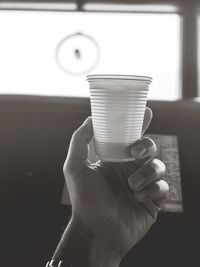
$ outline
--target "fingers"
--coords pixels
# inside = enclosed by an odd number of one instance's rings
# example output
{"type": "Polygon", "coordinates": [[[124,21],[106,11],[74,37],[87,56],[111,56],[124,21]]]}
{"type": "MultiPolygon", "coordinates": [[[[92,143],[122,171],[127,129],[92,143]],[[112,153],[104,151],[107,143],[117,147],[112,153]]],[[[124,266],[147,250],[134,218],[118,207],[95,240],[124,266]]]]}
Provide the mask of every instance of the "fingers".
{"type": "Polygon", "coordinates": [[[128,182],[131,189],[135,191],[139,191],[146,187],[148,185],[164,177],[166,168],[163,162],[157,159],[153,159],[152,161],[145,165],[140,169],[128,178],[128,182]]]}
{"type": "Polygon", "coordinates": [[[140,191],[135,192],[134,197],[135,195],[135,198],[144,208],[149,214],[152,218],[154,222],[155,221],[157,217],[159,211],[161,210],[162,206],[166,199],[169,192],[169,187],[167,183],[163,180],[159,180],[159,181],[154,182],[142,190],[140,191]]]}
{"type": "Polygon", "coordinates": [[[150,124],[153,116],[152,110],[148,107],[146,107],[144,117],[143,127],[142,129],[142,133],[143,135],[145,131],[146,131],[150,124]]]}
{"type": "Polygon", "coordinates": [[[140,201],[150,200],[148,199],[154,200],[155,198],[155,203],[159,208],[161,204],[163,199],[166,197],[169,191],[169,187],[167,183],[163,180],[158,180],[160,181],[156,181],[150,184],[143,189],[135,192],[135,198],[140,201]]]}
{"type": "Polygon", "coordinates": [[[149,212],[152,216],[155,220],[157,213],[160,209],[169,192],[169,187],[167,183],[163,179],[165,175],[166,170],[165,166],[163,162],[157,159],[152,159],[149,163],[145,165],[141,168],[135,173],[128,178],[128,183],[134,194],[135,199],[141,203],[149,212]]]}
{"type": "MultiPolygon", "coordinates": [[[[169,192],[169,187],[167,183],[163,179],[165,175],[166,170],[165,166],[163,162],[159,160],[154,158],[157,153],[157,149],[154,141],[147,137],[143,137],[132,145],[130,149],[131,155],[137,160],[133,161],[138,168],[137,171],[132,174],[128,179],[128,183],[133,192],[135,198],[147,212],[152,218],[155,222],[159,209],[160,210],[169,192]]],[[[143,124],[148,127],[148,122],[143,124]]],[[[144,126],[144,130],[146,129],[144,126]]]]}
{"type": "Polygon", "coordinates": [[[71,172],[75,171],[79,171],[79,169],[85,166],[88,158],[88,145],[91,141],[93,136],[92,117],[88,117],[84,122],[74,133],[71,139],[71,140],[66,161],[63,168],[65,172],[66,168],[71,172]]]}
{"type": "Polygon", "coordinates": [[[147,161],[149,161],[149,159],[154,157],[156,155],[157,151],[156,145],[155,144],[153,140],[147,137],[144,137],[142,138],[133,144],[130,148],[130,152],[134,159],[135,158],[137,160],[137,164],[140,166],[141,166],[147,161]]]}

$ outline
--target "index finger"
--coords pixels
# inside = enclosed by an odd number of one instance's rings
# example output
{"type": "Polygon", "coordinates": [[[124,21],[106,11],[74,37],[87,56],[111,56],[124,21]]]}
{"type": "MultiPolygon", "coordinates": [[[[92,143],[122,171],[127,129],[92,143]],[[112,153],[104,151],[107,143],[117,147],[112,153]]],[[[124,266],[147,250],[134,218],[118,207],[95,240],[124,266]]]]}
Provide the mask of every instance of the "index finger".
{"type": "Polygon", "coordinates": [[[74,133],[71,139],[68,151],[67,159],[66,160],[63,169],[65,173],[66,170],[70,170],[71,172],[75,171],[79,171],[81,168],[86,166],[86,164],[88,157],[88,145],[92,139],[93,135],[92,121],[91,117],[88,117],[85,121],[74,133]]]}

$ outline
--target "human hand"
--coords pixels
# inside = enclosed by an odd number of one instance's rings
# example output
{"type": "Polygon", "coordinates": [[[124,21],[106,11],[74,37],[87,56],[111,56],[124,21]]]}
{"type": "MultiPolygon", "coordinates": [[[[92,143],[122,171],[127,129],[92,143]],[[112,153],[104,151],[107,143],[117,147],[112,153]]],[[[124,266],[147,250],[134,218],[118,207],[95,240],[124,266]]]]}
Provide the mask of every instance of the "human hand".
{"type": "MultiPolygon", "coordinates": [[[[101,258],[110,263],[106,266],[117,266],[122,258],[147,232],[155,221],[162,204],[168,193],[169,188],[167,184],[163,179],[165,172],[165,166],[160,160],[154,159],[156,152],[156,147],[153,141],[146,137],[142,138],[130,147],[130,152],[133,157],[133,161],[122,163],[115,163],[99,161],[92,165],[88,160],[88,145],[91,141],[93,136],[92,120],[90,116],[76,131],[72,137],[66,161],[63,168],[72,205],[72,219],[68,231],[69,233],[71,228],[73,233],[77,232],[82,233],[78,236],[85,236],[87,240],[90,240],[89,236],[91,236],[93,249],[96,246],[99,252],[93,250],[93,256],[90,258],[101,258]]],[[[148,127],[152,118],[152,111],[147,107],[145,114],[143,129],[143,134],[148,127]]],[[[96,266],[93,262],[92,266],[96,266]]]]}

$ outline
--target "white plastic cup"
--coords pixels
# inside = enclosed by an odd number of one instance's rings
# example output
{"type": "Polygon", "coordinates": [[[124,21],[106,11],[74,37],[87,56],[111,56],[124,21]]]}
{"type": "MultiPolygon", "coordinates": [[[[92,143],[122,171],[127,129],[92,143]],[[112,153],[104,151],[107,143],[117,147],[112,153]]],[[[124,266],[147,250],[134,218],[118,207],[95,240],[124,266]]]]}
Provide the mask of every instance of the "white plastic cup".
{"type": "Polygon", "coordinates": [[[104,161],[121,162],[129,161],[133,160],[129,151],[129,146],[136,141],[141,138],[142,129],[147,98],[150,83],[152,82],[152,78],[144,76],[126,75],[104,75],[87,75],[87,81],[89,81],[91,109],[93,125],[95,148],[98,158],[104,161]]]}

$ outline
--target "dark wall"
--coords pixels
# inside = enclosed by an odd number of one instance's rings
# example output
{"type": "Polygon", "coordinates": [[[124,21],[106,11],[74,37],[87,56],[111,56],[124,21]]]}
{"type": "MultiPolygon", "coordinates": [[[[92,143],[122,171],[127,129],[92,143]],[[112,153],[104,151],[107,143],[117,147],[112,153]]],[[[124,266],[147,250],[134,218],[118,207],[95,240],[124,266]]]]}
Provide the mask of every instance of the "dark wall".
{"type": "MultiPolygon", "coordinates": [[[[79,98],[39,97],[27,96],[0,96],[0,194],[1,202],[0,239],[1,247],[1,266],[6,266],[34,267],[45,266],[45,262],[50,258],[70,215],[70,207],[61,207],[60,201],[64,180],[62,168],[67,152],[70,139],[73,132],[90,113],[89,99],[79,98]]],[[[161,134],[173,134],[178,135],[180,154],[180,159],[183,191],[184,213],[179,214],[171,213],[161,213],[156,223],[145,239],[136,246],[127,256],[121,264],[123,266],[169,266],[179,266],[199,261],[198,256],[198,244],[200,236],[200,220],[199,216],[200,190],[200,103],[193,101],[167,102],[152,101],[148,103],[154,113],[154,117],[148,133],[161,134]]]]}

